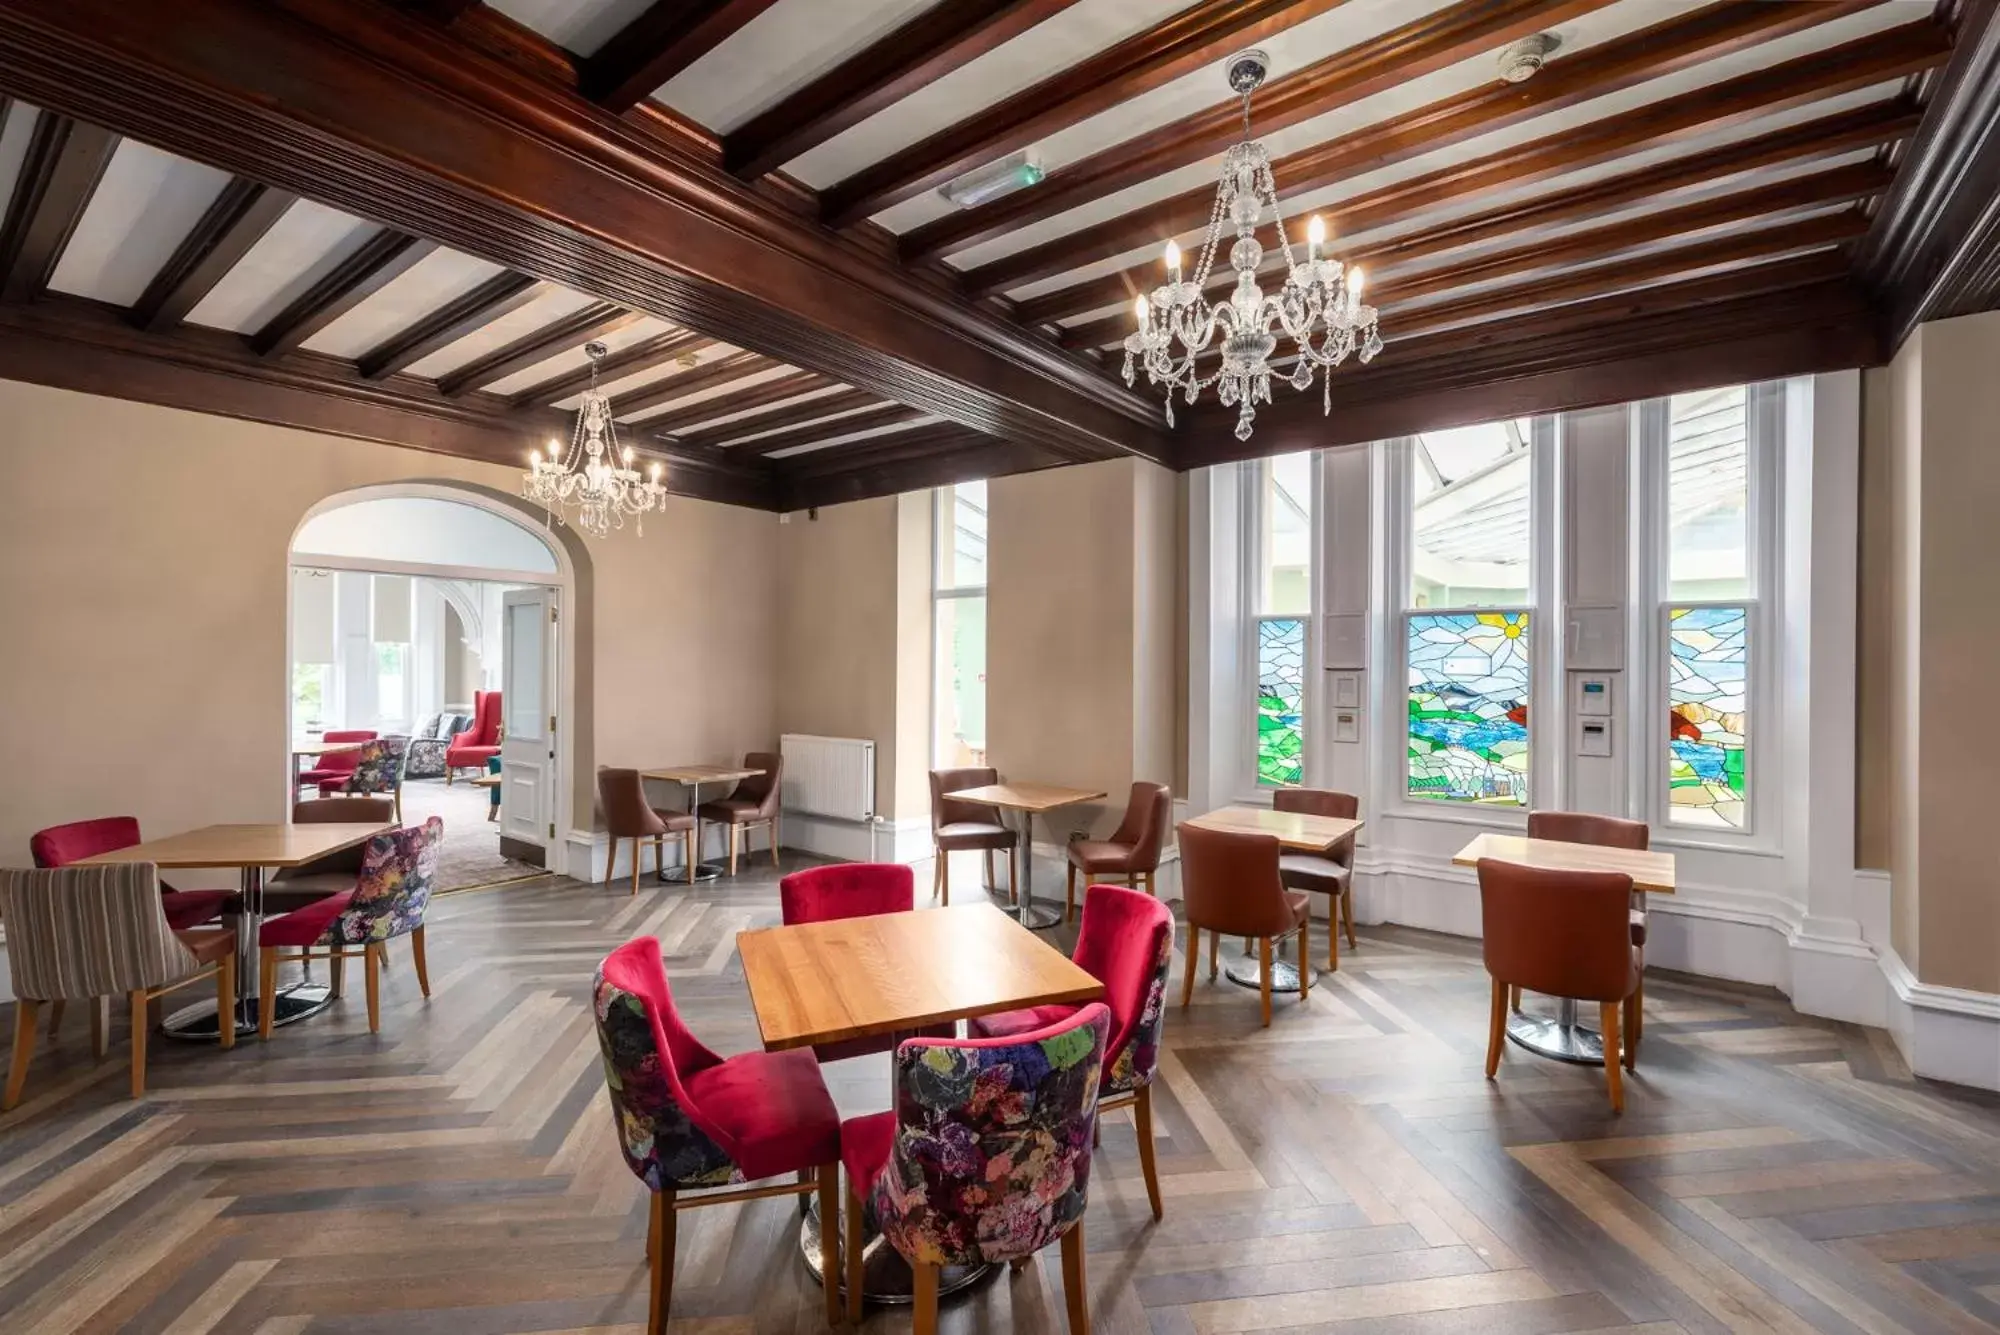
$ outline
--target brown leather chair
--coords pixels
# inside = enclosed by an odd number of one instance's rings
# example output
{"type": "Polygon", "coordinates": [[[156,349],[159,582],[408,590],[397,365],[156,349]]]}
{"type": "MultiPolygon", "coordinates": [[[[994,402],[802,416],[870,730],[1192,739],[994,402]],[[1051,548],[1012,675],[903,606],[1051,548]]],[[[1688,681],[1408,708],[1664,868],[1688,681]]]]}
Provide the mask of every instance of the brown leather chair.
{"type": "MultiPolygon", "coordinates": [[[[264,888],[264,915],[276,916],[305,906],[329,895],[354,889],[367,848],[364,842],[330,854],[273,877],[264,888]]],[[[294,802],[291,816],[292,824],[355,823],[389,822],[395,819],[395,800],[386,796],[333,796],[294,802]]]]}
{"type": "MultiPolygon", "coordinates": [[[[1339,939],[1343,924],[1349,947],[1356,946],[1351,897],[1351,873],[1355,844],[1350,836],[1325,855],[1284,852],[1280,859],[1281,878],[1288,889],[1329,895],[1327,968],[1339,968],[1339,939]]],[[[1329,790],[1282,788],[1273,793],[1273,810],[1352,820],[1358,816],[1359,800],[1355,795],[1329,790]]]]}
{"type": "MultiPolygon", "coordinates": [[[[998,783],[998,771],[988,766],[930,771],[931,808],[935,855],[934,890],[943,905],[949,904],[948,853],[956,851],[984,850],[988,888],[993,884],[993,852],[997,850],[1013,851],[1017,844],[1017,833],[1004,825],[997,807],[945,798],[946,793],[998,783]]],[[[1010,899],[1014,896],[1012,860],[1009,864],[1010,899]]]]}
{"type": "Polygon", "coordinates": [[[1627,1022],[1637,1001],[1640,973],[1639,953],[1629,940],[1630,877],[1621,873],[1548,871],[1482,858],[1477,867],[1481,891],[1484,960],[1492,981],[1486,1075],[1494,1078],[1505,1041],[1509,987],[1517,987],[1544,994],[1599,1002],[1607,1090],[1614,1112],[1624,1109],[1620,1060],[1627,1070],[1635,1065],[1635,1053],[1621,1041],[1621,1011],[1627,1022]]]}
{"type": "Polygon", "coordinates": [[[1107,841],[1077,840],[1067,845],[1068,868],[1065,921],[1073,920],[1079,871],[1087,885],[1103,876],[1122,876],[1129,887],[1142,888],[1150,895],[1155,894],[1154,879],[1171,810],[1171,792],[1165,785],[1144,781],[1132,784],[1127,808],[1119,826],[1107,841]]]}
{"type": "Polygon", "coordinates": [[[739,845],[747,852],[749,827],[762,824],[768,828],[772,866],[779,866],[779,828],[783,759],[779,753],[752,752],[745,755],[743,768],[760,771],[739,782],[731,796],[702,804],[697,813],[700,819],[727,825],[729,838],[728,867],[730,876],[736,875],[739,845]]]}
{"type": "Polygon", "coordinates": [[[1200,932],[1209,932],[1209,978],[1217,975],[1217,941],[1220,936],[1240,936],[1260,943],[1262,1022],[1268,1028],[1272,1012],[1270,976],[1274,942],[1296,933],[1299,939],[1299,997],[1303,1003],[1310,990],[1308,896],[1285,888],[1279,872],[1280,846],[1275,836],[1203,829],[1184,823],[1178,827],[1184,916],[1187,923],[1187,965],[1181,1005],[1191,1005],[1200,932]]]}
{"type": "MultiPolygon", "coordinates": [[[[1586,813],[1550,811],[1537,811],[1528,816],[1527,837],[1642,851],[1649,849],[1650,830],[1646,822],[1586,813]]],[[[1643,951],[1647,937],[1647,917],[1645,892],[1635,890],[1630,915],[1632,945],[1639,948],[1642,976],[1639,998],[1634,1004],[1631,1024],[1625,1036],[1627,1044],[1636,1054],[1643,1028],[1643,951]]],[[[1516,988],[1509,1002],[1518,1009],[1520,997],[1516,988]]]]}
{"type": "Polygon", "coordinates": [[[647,799],[642,778],[636,769],[600,767],[597,772],[599,801],[610,837],[607,859],[605,885],[611,882],[620,839],[632,840],[632,896],[639,892],[641,842],[650,838],[654,846],[656,870],[664,867],[664,838],[670,832],[682,834],[687,883],[693,885],[698,864],[695,815],[685,811],[664,811],[653,808],[647,799]]]}

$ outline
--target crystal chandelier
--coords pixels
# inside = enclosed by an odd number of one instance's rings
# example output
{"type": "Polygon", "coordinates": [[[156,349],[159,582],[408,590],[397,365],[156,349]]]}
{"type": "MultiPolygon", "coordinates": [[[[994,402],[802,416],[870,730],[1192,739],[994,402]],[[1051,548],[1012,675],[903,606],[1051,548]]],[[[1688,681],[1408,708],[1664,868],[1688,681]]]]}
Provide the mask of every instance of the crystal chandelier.
{"type": "Polygon", "coordinates": [[[1196,402],[1200,390],[1216,384],[1221,403],[1240,408],[1235,436],[1246,441],[1252,434],[1256,402],[1270,402],[1273,375],[1284,377],[1299,391],[1309,388],[1317,368],[1326,368],[1323,411],[1330,413],[1331,371],[1353,351],[1366,364],[1382,349],[1375,308],[1362,304],[1363,272],[1322,255],[1326,226],[1317,215],[1308,223],[1305,261],[1298,262],[1286,233],[1267,150],[1250,136],[1250,97],[1268,74],[1268,56],[1252,49],[1230,60],[1227,80],[1243,101],[1244,139],[1225,153],[1215,202],[1194,274],[1184,280],[1179,246],[1170,240],[1164,253],[1168,282],[1136,301],[1137,330],[1126,338],[1123,377],[1128,386],[1135,382],[1135,358],[1143,364],[1150,384],[1167,386],[1166,421],[1173,425],[1173,391],[1180,388],[1188,405],[1196,402]],[[1263,294],[1256,277],[1265,252],[1255,234],[1268,206],[1285,260],[1284,282],[1275,297],[1263,294]],[[1237,277],[1226,301],[1212,304],[1205,296],[1226,219],[1236,236],[1227,258],[1237,277]],[[1288,371],[1270,365],[1280,331],[1296,345],[1297,357],[1288,371]],[[1220,365],[1209,375],[1198,374],[1195,362],[1220,335],[1220,365]]]}
{"type": "Polygon", "coordinates": [[[584,346],[591,365],[589,386],[580,397],[575,430],[567,453],[552,438],[545,457],[541,450],[530,450],[530,469],[523,477],[523,496],[544,506],[547,522],[567,521],[570,505],[578,509],[573,525],[596,537],[606,537],[613,528],[623,528],[627,515],[634,518],[637,533],[643,537],[643,514],[664,508],[665,486],[661,481],[662,465],[654,461],[646,478],[633,468],[634,452],[629,446],[619,450],[609,396],[597,388],[597,364],[609,353],[605,343],[593,341],[584,346]]]}

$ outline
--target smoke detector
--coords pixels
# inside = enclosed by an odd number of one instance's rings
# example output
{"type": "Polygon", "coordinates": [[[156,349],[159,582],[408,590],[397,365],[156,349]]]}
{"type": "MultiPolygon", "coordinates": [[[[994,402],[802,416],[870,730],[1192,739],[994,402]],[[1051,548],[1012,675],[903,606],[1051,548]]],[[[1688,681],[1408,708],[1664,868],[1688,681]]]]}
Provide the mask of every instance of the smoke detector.
{"type": "Polygon", "coordinates": [[[1555,32],[1545,32],[1525,37],[1510,44],[1498,54],[1499,77],[1506,83],[1521,83],[1534,76],[1561,46],[1561,39],[1555,32]]]}

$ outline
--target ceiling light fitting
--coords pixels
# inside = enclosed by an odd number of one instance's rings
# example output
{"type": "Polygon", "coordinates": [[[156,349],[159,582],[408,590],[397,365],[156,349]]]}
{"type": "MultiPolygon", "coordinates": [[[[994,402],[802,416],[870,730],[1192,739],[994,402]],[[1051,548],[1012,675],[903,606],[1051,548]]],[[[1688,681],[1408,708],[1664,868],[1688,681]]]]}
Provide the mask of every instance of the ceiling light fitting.
{"type": "Polygon", "coordinates": [[[597,387],[597,365],[609,354],[605,343],[594,341],[584,345],[591,366],[590,385],[580,396],[575,429],[567,452],[552,438],[545,457],[541,450],[530,450],[530,469],[523,477],[523,496],[544,506],[546,523],[568,522],[600,539],[632,517],[637,534],[643,537],[643,514],[664,509],[665,489],[661,462],[653,462],[647,477],[632,466],[636,454],[629,446],[619,450],[609,396],[597,387]],[[567,509],[576,506],[576,519],[568,521],[567,509]]]}
{"type": "Polygon", "coordinates": [[[1523,83],[1537,74],[1560,47],[1562,38],[1555,32],[1543,32],[1522,38],[1503,48],[1498,57],[1499,77],[1504,83],[1523,83]]]}
{"type": "Polygon", "coordinates": [[[973,208],[1039,183],[1046,177],[1038,153],[1030,149],[978,168],[944,184],[938,192],[944,199],[963,209],[973,208]]]}

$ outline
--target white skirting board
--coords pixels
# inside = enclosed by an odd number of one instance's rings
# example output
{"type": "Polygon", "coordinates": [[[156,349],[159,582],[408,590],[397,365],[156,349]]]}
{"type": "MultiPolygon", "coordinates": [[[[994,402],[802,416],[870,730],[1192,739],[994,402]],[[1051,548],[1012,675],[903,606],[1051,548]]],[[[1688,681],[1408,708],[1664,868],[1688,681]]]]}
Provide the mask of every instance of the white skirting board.
{"type": "Polygon", "coordinates": [[[786,847],[844,861],[919,862],[931,856],[932,844],[928,818],[895,821],[879,817],[871,821],[853,821],[825,816],[788,811],[782,817],[782,838],[786,847]]]}

